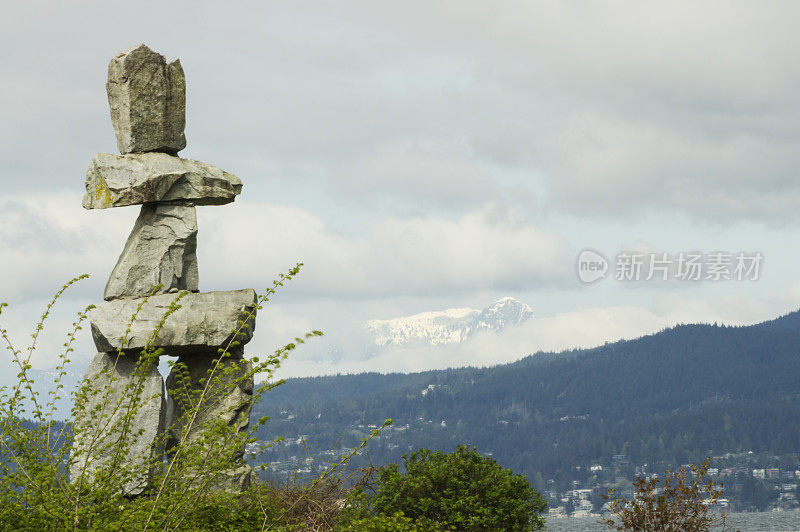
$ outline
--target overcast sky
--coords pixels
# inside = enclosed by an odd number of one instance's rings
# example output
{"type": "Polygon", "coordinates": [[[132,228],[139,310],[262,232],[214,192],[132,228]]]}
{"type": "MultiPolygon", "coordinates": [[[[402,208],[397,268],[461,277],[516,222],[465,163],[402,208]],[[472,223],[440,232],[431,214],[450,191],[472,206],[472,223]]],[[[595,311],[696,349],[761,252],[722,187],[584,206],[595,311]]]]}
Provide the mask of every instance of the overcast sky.
{"type": "MultiPolygon", "coordinates": [[[[67,293],[34,360],[40,369],[51,365],[66,329],[79,309],[102,298],[102,289],[139,211],[134,207],[87,212],[81,207],[85,172],[95,152],[117,152],[104,87],[110,57],[141,42],[183,64],[187,81],[187,148],[179,155],[218,165],[243,179],[243,193],[231,206],[198,208],[201,290],[265,288],[279,272],[302,260],[306,268],[260,315],[250,352],[268,351],[310,328],[322,329],[328,337],[300,350],[285,366],[283,376],[366,370],[400,371],[512,361],[539,349],[561,349],[638,336],[683,321],[754,323],[800,308],[797,235],[800,231],[800,44],[797,29],[800,5],[787,2],[250,2],[80,2],[18,2],[6,5],[0,24],[0,255],[0,300],[12,304],[1,321],[21,345],[49,296],[74,274],[89,273],[92,277],[67,293]],[[371,357],[362,346],[364,321],[461,306],[480,308],[505,295],[530,303],[537,318],[505,335],[482,336],[457,348],[390,350],[371,357]],[[760,252],[764,256],[758,281],[626,282],[614,280],[614,258],[623,251],[666,253],[760,252]],[[585,247],[597,250],[612,262],[608,278],[587,286],[576,276],[576,256],[585,247]]],[[[94,355],[85,329],[75,359],[84,363],[94,355]]]]}

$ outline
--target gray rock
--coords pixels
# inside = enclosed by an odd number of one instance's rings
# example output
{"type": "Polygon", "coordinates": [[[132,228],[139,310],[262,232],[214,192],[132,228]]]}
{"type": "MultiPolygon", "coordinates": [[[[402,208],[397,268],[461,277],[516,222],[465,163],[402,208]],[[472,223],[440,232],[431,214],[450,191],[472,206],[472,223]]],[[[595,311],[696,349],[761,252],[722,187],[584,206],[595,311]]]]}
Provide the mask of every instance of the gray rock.
{"type": "Polygon", "coordinates": [[[119,472],[128,468],[136,472],[123,482],[122,491],[129,496],[141,493],[147,486],[156,467],[155,463],[163,454],[163,433],[165,425],[166,403],[164,397],[164,384],[155,362],[144,372],[135,372],[138,356],[98,353],[87,370],[84,379],[89,382],[91,391],[75,421],[75,435],[70,456],[70,479],[74,484],[82,475],[85,482],[92,482],[100,471],[109,468],[119,472]],[[132,404],[138,405],[129,425],[125,426],[124,419],[132,404]]]}
{"type": "Polygon", "coordinates": [[[252,467],[241,461],[237,467],[229,469],[224,475],[216,484],[217,489],[235,493],[246,491],[252,484],[256,478],[256,474],[252,467]]]}
{"type": "Polygon", "coordinates": [[[86,176],[86,193],[83,199],[83,208],[96,209],[142,204],[150,202],[189,202],[195,205],[220,205],[233,202],[236,196],[241,193],[242,184],[239,178],[212,165],[163,153],[130,154],[119,156],[100,152],[93,159],[86,176]]]}
{"type": "Polygon", "coordinates": [[[108,70],[107,92],[113,126],[116,134],[118,147],[121,153],[130,153],[158,151],[170,153],[176,153],[186,147],[186,140],[184,135],[186,90],[184,72],[178,59],[168,64],[163,56],[141,44],[118,55],[111,60],[108,70]]]}
{"type": "Polygon", "coordinates": [[[138,218],[106,286],[104,300],[111,300],[126,297],[142,297],[149,294],[152,287],[159,284],[164,286],[157,293],[174,292],[180,290],[197,291],[199,282],[196,250],[198,229],[195,207],[190,205],[174,204],[144,204],[138,218]]]}
{"type": "MultiPolygon", "coordinates": [[[[246,377],[246,373],[252,370],[252,363],[242,358],[224,358],[218,362],[216,357],[192,354],[180,357],[166,380],[167,399],[167,449],[174,447],[183,437],[193,406],[197,404],[205,383],[211,381],[200,408],[186,436],[186,441],[194,441],[202,432],[202,428],[210,423],[222,421],[237,434],[246,430],[249,424],[254,384],[253,377],[246,377]]],[[[235,458],[242,458],[245,449],[240,450],[235,458]]]]}
{"type": "Polygon", "coordinates": [[[174,450],[182,443],[186,445],[203,445],[202,435],[213,429],[214,444],[212,449],[203,453],[212,452],[225,463],[230,463],[231,467],[218,478],[211,480],[213,488],[236,492],[245,490],[251,483],[254,472],[244,461],[244,441],[240,438],[249,426],[253,398],[254,382],[252,377],[246,374],[252,370],[252,363],[241,358],[224,358],[220,360],[214,357],[199,355],[181,356],[166,380],[167,395],[167,429],[166,447],[168,455],[174,456],[174,450]],[[201,395],[206,384],[209,383],[205,395],[201,395]],[[224,430],[220,431],[220,424],[224,424],[224,430]]]}
{"type": "MultiPolygon", "coordinates": [[[[251,339],[255,326],[255,314],[256,294],[251,288],[242,290],[196,293],[185,293],[178,303],[181,307],[167,318],[154,343],[155,348],[164,347],[167,355],[174,356],[185,354],[216,354],[218,348],[227,346],[241,322],[247,318],[247,312],[253,313],[246,327],[242,329],[243,335],[236,339],[243,345],[251,339]]],[[[143,305],[131,327],[131,331],[126,335],[127,326],[143,299],[119,299],[99,303],[89,314],[93,339],[99,351],[110,352],[121,348],[132,351],[139,351],[143,349],[177,294],[163,294],[150,297],[143,305]],[[124,336],[128,339],[123,347],[124,336]]]]}

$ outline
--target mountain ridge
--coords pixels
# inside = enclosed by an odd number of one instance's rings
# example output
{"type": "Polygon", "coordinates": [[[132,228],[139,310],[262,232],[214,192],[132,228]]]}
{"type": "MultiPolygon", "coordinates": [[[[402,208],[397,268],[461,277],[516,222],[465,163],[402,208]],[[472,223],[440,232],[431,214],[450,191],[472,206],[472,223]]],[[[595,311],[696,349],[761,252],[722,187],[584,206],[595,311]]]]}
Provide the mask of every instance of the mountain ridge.
{"type": "Polygon", "coordinates": [[[259,414],[273,415],[276,410],[291,413],[292,420],[276,418],[273,435],[302,435],[311,449],[331,449],[341,436],[343,445],[356,444],[365,427],[391,417],[400,429],[370,444],[370,458],[376,464],[399,461],[402,454],[422,446],[447,451],[459,444],[472,443],[504,465],[531,477],[550,478],[565,489],[591,464],[614,465],[615,456],[624,455],[634,463],[669,467],[703,460],[708,456],[755,451],[800,457],[800,313],[796,311],[753,325],[682,324],[636,338],[585,349],[535,353],[515,362],[484,368],[471,367],[406,374],[362,374],[294,379],[271,391],[259,414]]]}

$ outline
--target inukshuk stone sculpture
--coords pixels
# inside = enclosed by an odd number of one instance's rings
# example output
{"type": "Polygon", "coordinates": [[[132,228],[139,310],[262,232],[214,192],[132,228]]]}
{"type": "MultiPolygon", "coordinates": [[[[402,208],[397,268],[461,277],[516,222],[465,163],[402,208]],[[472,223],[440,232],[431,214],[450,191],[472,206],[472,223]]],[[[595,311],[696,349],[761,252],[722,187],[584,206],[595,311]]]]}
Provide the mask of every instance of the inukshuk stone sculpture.
{"type": "MultiPolygon", "coordinates": [[[[209,164],[177,157],[177,152],[185,147],[185,78],[179,60],[167,64],[164,57],[142,44],[114,57],[109,64],[107,92],[120,155],[97,153],[87,171],[84,207],[92,210],[141,204],[141,211],[105,289],[104,301],[90,312],[91,331],[98,352],[85,377],[93,389],[109,389],[110,393],[89,395],[85,412],[101,412],[103,402],[113,405],[101,413],[113,422],[127,411],[126,394],[130,393],[136,362],[179,291],[189,291],[179,299],[180,308],[168,316],[152,345],[185,365],[184,372],[173,370],[166,380],[166,397],[162,377],[154,364],[140,381],[140,398],[128,437],[133,440],[121,463],[130,467],[140,467],[161,459],[164,441],[168,451],[199,438],[205,421],[223,419],[234,431],[248,428],[253,389],[252,377],[239,379],[251,369],[241,347],[253,336],[256,300],[254,289],[199,293],[196,247],[198,230],[195,206],[228,204],[241,192],[242,182],[235,176],[209,164]],[[204,385],[221,349],[228,348],[237,328],[243,333],[215,369],[223,379],[206,391],[206,402],[187,431],[187,406],[180,399],[179,385],[198,392],[204,385]],[[127,330],[134,312],[137,318],[127,330]],[[236,386],[224,386],[240,379],[236,386]]],[[[74,482],[83,471],[91,480],[101,467],[121,458],[113,455],[118,434],[110,431],[95,438],[95,426],[73,442],[70,472],[74,482]]],[[[251,480],[253,472],[243,461],[243,450],[232,458],[229,473],[221,484],[228,490],[243,490],[251,480]]],[[[150,478],[134,478],[123,487],[127,494],[136,495],[146,488],[150,478]]],[[[99,422],[93,418],[82,421],[87,424],[99,422]]]]}

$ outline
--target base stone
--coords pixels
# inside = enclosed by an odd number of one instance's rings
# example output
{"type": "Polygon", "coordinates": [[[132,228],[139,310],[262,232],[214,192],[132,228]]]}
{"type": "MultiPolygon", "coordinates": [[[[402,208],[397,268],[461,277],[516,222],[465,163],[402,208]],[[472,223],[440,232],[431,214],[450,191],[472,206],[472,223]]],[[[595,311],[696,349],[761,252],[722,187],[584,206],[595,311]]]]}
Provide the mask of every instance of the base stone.
{"type": "Polygon", "coordinates": [[[164,395],[164,382],[155,362],[145,371],[137,370],[138,356],[98,353],[86,371],[84,381],[89,383],[89,392],[75,421],[75,436],[70,457],[70,481],[74,483],[83,477],[83,483],[94,481],[101,470],[121,471],[126,468],[133,468],[139,473],[126,480],[120,490],[127,495],[138,495],[148,486],[152,472],[148,465],[163,456],[163,434],[166,417],[166,403],[164,395]],[[129,426],[125,426],[124,419],[132,407],[136,409],[129,426]]]}

